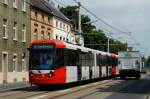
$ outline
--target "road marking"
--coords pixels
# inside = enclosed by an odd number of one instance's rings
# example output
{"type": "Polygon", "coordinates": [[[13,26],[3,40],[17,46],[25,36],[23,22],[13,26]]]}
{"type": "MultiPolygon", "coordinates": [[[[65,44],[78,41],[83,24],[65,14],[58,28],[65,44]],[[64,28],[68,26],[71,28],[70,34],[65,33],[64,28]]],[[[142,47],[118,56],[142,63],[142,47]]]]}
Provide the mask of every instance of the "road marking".
{"type": "Polygon", "coordinates": [[[96,83],[91,83],[94,85],[100,84],[98,82],[96,83]]]}
{"type": "Polygon", "coordinates": [[[43,95],[39,96],[31,98],[32,99],[37,99],[42,98],[48,96],[46,95],[43,95]]]}
{"type": "Polygon", "coordinates": [[[85,86],[80,86],[80,88],[83,88],[89,86],[87,85],[83,85],[85,86]]]}
{"type": "Polygon", "coordinates": [[[59,91],[57,91],[62,93],[70,91],[72,89],[68,89],[59,91]]]}

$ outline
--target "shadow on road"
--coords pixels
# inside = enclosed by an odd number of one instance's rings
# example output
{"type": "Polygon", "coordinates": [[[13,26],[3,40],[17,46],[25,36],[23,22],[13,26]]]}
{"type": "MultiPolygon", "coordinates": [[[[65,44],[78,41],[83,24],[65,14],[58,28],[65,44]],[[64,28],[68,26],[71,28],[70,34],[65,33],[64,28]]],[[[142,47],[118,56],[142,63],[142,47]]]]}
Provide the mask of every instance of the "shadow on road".
{"type": "Polygon", "coordinates": [[[126,81],[114,84],[115,85],[111,85],[106,88],[98,88],[98,92],[114,92],[123,93],[138,94],[148,94],[150,91],[150,80],[149,79],[145,79],[135,80],[127,79],[126,81]]]}
{"type": "Polygon", "coordinates": [[[9,91],[26,91],[31,92],[34,91],[34,92],[38,91],[36,92],[41,91],[53,91],[62,90],[75,87],[88,84],[93,83],[99,81],[105,80],[109,78],[104,78],[106,79],[101,79],[89,81],[85,81],[72,83],[63,85],[49,85],[45,86],[47,85],[39,86],[32,86],[21,88],[13,89],[9,91]]]}
{"type": "Polygon", "coordinates": [[[40,86],[40,87],[38,86],[34,86],[21,88],[13,89],[10,91],[23,91],[32,92],[45,91],[53,91],[62,90],[68,88],[68,86],[63,85],[61,86],[60,86],[56,85],[58,86],[54,85],[52,86],[40,86]]]}
{"type": "MultiPolygon", "coordinates": [[[[9,91],[26,91],[31,92],[34,91],[34,92],[38,91],[36,92],[41,91],[53,91],[62,90],[75,87],[88,84],[91,83],[90,81],[86,81],[86,82],[70,83],[71,84],[59,85],[47,85],[37,86],[33,86],[21,88],[13,89],[9,91]]],[[[92,82],[96,82],[97,81],[92,81],[92,82]]]]}

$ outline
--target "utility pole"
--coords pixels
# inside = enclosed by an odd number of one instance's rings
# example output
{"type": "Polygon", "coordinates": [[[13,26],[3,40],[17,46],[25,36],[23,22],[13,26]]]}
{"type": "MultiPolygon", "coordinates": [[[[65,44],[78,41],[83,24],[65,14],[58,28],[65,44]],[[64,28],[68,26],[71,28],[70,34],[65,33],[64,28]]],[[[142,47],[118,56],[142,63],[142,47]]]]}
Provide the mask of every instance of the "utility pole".
{"type": "Polygon", "coordinates": [[[78,2],[78,31],[80,35],[80,43],[81,41],[81,33],[82,35],[81,31],[82,33],[81,24],[81,19],[80,10],[81,4],[82,3],[78,2]]]}
{"type": "Polygon", "coordinates": [[[107,51],[109,54],[110,50],[110,39],[108,35],[107,47],[107,51]]]}
{"type": "Polygon", "coordinates": [[[128,42],[126,40],[126,51],[128,51],[128,42]]]}

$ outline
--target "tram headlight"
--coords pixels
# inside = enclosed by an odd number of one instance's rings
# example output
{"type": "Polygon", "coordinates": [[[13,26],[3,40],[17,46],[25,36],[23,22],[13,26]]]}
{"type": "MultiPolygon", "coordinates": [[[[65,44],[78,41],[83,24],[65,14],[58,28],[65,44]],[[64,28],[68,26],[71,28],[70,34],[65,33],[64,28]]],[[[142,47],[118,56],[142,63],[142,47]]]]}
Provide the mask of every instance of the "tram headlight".
{"type": "Polygon", "coordinates": [[[42,77],[45,77],[45,75],[42,75],[42,77]]]}
{"type": "Polygon", "coordinates": [[[50,71],[48,74],[49,78],[50,77],[53,75],[54,71],[50,71]]]}
{"type": "Polygon", "coordinates": [[[33,77],[33,74],[30,74],[31,77],[33,77]]]}
{"type": "Polygon", "coordinates": [[[33,76],[33,74],[31,70],[29,73],[29,74],[32,78],[33,76]]]}

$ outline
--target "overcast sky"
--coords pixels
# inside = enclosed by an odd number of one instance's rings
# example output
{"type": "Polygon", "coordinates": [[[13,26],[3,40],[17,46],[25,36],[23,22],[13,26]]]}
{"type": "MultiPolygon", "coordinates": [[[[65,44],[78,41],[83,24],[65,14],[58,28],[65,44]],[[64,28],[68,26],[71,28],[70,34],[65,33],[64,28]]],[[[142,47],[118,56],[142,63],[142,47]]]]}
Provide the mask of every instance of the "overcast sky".
{"type": "MultiPolygon", "coordinates": [[[[137,50],[139,50],[147,56],[150,55],[150,20],[150,15],[149,11],[150,7],[150,0],[80,0],[81,3],[91,11],[104,20],[108,23],[117,28],[123,31],[128,32],[132,32],[133,38],[134,36],[135,41],[131,39],[132,38],[127,36],[127,35],[116,33],[118,34],[113,34],[113,37],[116,38],[121,37],[121,39],[119,40],[126,41],[131,45],[135,47],[136,47],[137,50]],[[139,43],[138,45],[133,45],[131,44],[138,43],[139,43]],[[140,46],[139,45],[140,43],[140,46]]],[[[95,22],[97,23],[93,23],[99,28],[101,28],[105,31],[107,30],[113,33],[117,31],[114,31],[110,28],[106,26],[100,22],[95,22]]],[[[72,1],[74,0],[56,0],[64,4],[65,5],[75,5],[77,4],[72,1]]],[[[86,13],[82,8],[82,14],[86,14],[88,15],[90,14],[86,13]]],[[[96,20],[94,17],[90,16],[93,19],[91,20],[96,20]]]]}

